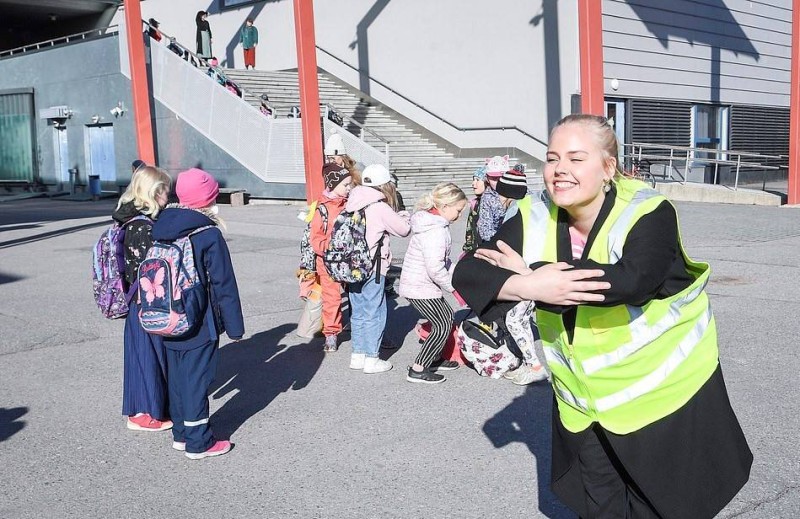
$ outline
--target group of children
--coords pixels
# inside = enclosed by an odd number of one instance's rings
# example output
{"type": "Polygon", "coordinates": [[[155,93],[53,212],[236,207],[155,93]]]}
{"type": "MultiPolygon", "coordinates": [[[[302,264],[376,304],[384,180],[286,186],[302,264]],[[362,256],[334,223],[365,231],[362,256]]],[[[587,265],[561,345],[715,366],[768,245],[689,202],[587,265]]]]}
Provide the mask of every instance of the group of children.
{"type": "MultiPolygon", "coordinates": [[[[125,229],[123,241],[124,280],[130,297],[124,335],[123,413],[127,418],[127,428],[139,431],[161,431],[172,429],[173,447],[191,459],[198,459],[227,453],[232,448],[229,441],[215,439],[209,426],[208,392],[216,371],[219,337],[225,332],[232,340],[240,340],[245,332],[237,285],[228,249],[220,228],[225,226],[218,216],[216,201],[220,186],[211,175],[197,168],[179,173],[174,190],[179,203],[168,204],[171,188],[171,177],[161,169],[135,161],[130,185],[121,197],[112,218],[125,229]],[[200,309],[201,321],[181,337],[164,337],[146,332],[140,320],[139,267],[155,242],[170,244],[187,237],[190,241],[196,273],[208,297],[206,307],[200,309]]],[[[161,286],[146,286],[148,299],[166,296],[161,286]]]]}
{"type": "MultiPolygon", "coordinates": [[[[474,174],[473,187],[476,198],[470,203],[465,193],[453,183],[440,183],[416,202],[414,216],[399,208],[396,181],[382,164],[368,165],[361,171],[347,154],[340,136],[334,133],[325,145],[326,162],[322,171],[325,188],[313,210],[309,225],[309,241],[316,259],[312,268],[308,266],[299,272],[301,280],[315,279],[320,285],[322,294],[322,331],[325,337],[323,349],[327,352],[337,352],[342,325],[342,292],[346,291],[349,299],[352,348],[350,368],[372,374],[390,371],[392,363],[379,358],[387,317],[385,282],[392,259],[390,236],[412,237],[403,260],[398,292],[429,323],[430,329],[413,364],[408,368],[406,380],[417,383],[440,383],[446,379],[439,372],[458,369],[458,362],[441,358],[454,324],[454,310],[444,298],[445,293],[453,293],[450,225],[470,206],[464,252],[474,251],[480,243],[493,237],[514,202],[527,196],[527,184],[522,164],[510,168],[507,157],[494,156],[474,174]],[[343,212],[352,213],[364,211],[366,246],[373,263],[369,277],[348,283],[337,281],[322,260],[336,234],[333,224],[343,212]]],[[[534,327],[530,326],[534,306],[521,303],[496,324],[500,332],[512,338],[518,349],[514,350],[520,358],[520,367],[506,374],[515,384],[523,385],[546,379],[548,375],[535,351],[534,327]]]]}

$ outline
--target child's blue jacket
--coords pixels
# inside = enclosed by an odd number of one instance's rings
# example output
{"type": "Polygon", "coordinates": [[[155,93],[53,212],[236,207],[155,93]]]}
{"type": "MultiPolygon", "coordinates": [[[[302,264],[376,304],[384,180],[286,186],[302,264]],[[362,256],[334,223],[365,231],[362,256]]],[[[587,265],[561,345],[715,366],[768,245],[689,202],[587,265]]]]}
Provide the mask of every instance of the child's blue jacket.
{"type": "Polygon", "coordinates": [[[209,288],[209,302],[203,325],[187,337],[171,340],[165,338],[164,342],[167,349],[182,350],[190,350],[217,340],[222,333],[227,333],[231,339],[240,339],[244,334],[244,324],[238,288],[228,248],[221,232],[211,218],[196,210],[176,205],[171,205],[162,211],[152,229],[153,240],[169,242],[185,236],[201,227],[212,225],[215,227],[198,232],[191,236],[195,262],[200,278],[204,285],[209,288]]]}

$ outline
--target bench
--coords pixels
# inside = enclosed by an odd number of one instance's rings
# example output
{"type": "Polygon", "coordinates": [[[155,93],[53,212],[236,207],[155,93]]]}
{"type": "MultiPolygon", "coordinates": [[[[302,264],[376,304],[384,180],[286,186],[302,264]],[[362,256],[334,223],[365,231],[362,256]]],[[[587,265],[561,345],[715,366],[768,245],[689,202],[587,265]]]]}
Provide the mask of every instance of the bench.
{"type": "Polygon", "coordinates": [[[231,206],[237,207],[242,206],[247,204],[248,198],[246,195],[246,190],[242,188],[220,188],[219,193],[221,195],[227,196],[229,200],[231,206]]]}

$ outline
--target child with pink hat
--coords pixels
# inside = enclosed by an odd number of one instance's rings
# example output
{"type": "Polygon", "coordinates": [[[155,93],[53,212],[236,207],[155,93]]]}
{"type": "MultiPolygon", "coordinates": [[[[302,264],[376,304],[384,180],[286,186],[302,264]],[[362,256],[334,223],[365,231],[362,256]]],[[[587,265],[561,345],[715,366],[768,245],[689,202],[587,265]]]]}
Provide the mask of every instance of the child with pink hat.
{"type": "Polygon", "coordinates": [[[486,159],[486,165],[484,169],[486,180],[486,188],[480,199],[478,214],[477,230],[481,241],[488,241],[494,236],[502,223],[506,212],[506,208],[496,190],[497,184],[499,180],[509,169],[509,158],[506,154],[505,156],[496,156],[486,159]]]}
{"type": "Polygon", "coordinates": [[[202,322],[179,338],[165,337],[170,414],[173,421],[173,448],[184,452],[191,460],[221,455],[231,451],[231,442],[214,438],[209,425],[208,391],[214,378],[218,359],[219,338],[224,332],[233,340],[240,340],[244,334],[244,325],[237,284],[228,248],[221,231],[216,200],[219,193],[219,183],[208,173],[196,167],[178,174],[175,190],[180,203],[167,205],[153,227],[152,234],[155,241],[169,243],[188,236],[191,242],[197,273],[209,296],[202,322]]]}

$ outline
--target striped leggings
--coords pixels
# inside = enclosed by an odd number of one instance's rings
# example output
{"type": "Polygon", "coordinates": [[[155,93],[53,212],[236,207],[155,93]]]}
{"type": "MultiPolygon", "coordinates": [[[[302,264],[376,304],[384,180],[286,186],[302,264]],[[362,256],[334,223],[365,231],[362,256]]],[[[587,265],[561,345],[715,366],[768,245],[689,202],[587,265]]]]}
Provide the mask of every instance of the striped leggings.
{"type": "Polygon", "coordinates": [[[409,303],[426,319],[430,322],[432,327],[430,333],[422,345],[420,352],[414,361],[426,369],[434,362],[440,359],[448,337],[452,331],[454,312],[445,299],[441,297],[437,299],[408,299],[409,303]]]}

